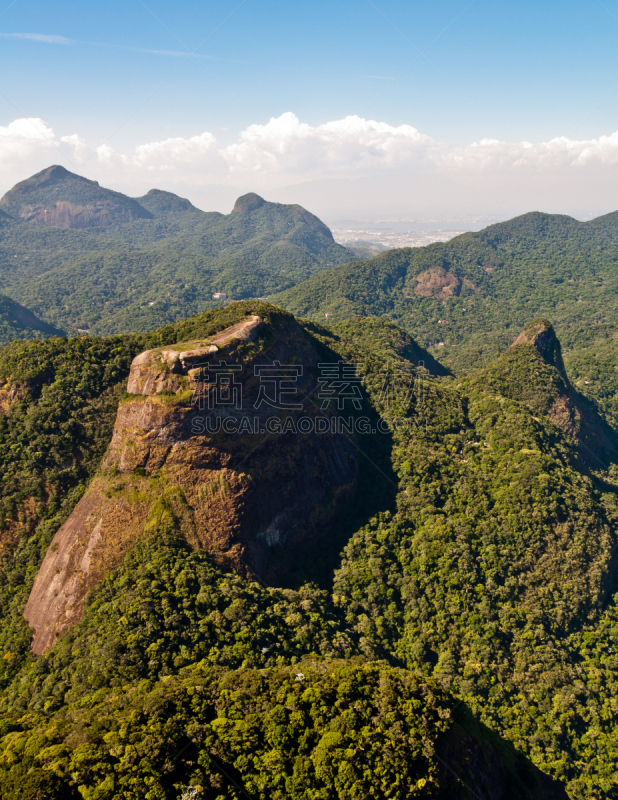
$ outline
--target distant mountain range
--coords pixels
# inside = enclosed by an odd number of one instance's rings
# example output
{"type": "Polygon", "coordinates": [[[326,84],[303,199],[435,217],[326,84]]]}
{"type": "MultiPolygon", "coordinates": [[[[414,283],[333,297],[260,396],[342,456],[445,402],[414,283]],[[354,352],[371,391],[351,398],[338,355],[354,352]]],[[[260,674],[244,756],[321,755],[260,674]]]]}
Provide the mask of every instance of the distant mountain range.
{"type": "Polygon", "coordinates": [[[103,333],[150,329],[218,305],[212,294],[222,293],[228,300],[260,296],[293,286],[318,271],[349,261],[355,254],[335,242],[327,226],[300,206],[266,202],[255,193],[239,198],[231,214],[199,211],[187,200],[155,188],[140,198],[131,198],[102,186],[55,165],[14,186],[0,201],[0,289],[55,326],[73,334],[86,330],[103,333]]]}
{"type": "Polygon", "coordinates": [[[474,233],[466,233],[444,243],[388,251],[368,260],[348,264],[313,277],[269,299],[296,314],[330,324],[364,315],[385,315],[404,328],[445,365],[461,375],[489,363],[507,347],[513,336],[530,318],[541,314],[551,318],[565,347],[565,361],[580,390],[597,400],[618,425],[618,386],[615,380],[618,356],[618,211],[585,223],[569,217],[532,212],[474,233]]]}
{"type": "Polygon", "coordinates": [[[136,200],[117,192],[102,188],[97,182],[69,172],[63,166],[52,166],[17,184],[0,199],[2,211],[17,219],[63,228],[74,228],[79,229],[110,226],[127,223],[139,219],[154,219],[153,215],[136,200]]]}
{"type": "Polygon", "coordinates": [[[358,252],[336,244],[328,227],[300,206],[270,203],[251,193],[238,199],[231,214],[199,211],[187,200],[156,188],[138,199],[114,192],[56,165],[14,186],[0,202],[0,291],[25,308],[20,315],[0,305],[0,342],[60,332],[105,334],[151,330],[235,299],[265,296],[300,316],[329,324],[363,316],[385,315],[405,329],[444,364],[459,375],[485,365],[500,354],[528,319],[542,314],[552,319],[565,347],[565,361],[579,389],[602,407],[613,424],[618,426],[618,392],[614,378],[618,360],[618,211],[585,223],[566,216],[534,212],[443,243],[392,250],[358,261],[358,252]]]}

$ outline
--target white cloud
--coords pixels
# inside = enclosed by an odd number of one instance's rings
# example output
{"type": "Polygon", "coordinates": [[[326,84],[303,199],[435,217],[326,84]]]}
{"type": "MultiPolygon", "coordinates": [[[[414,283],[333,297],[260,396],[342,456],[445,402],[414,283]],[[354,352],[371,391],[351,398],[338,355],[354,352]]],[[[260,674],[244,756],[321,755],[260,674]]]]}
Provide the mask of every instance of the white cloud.
{"type": "Polygon", "coordinates": [[[556,169],[597,164],[614,165],[618,164],[618,131],[608,135],[604,135],[595,139],[577,140],[566,137],[556,137],[546,142],[533,143],[529,142],[505,142],[494,139],[484,139],[464,147],[453,148],[435,157],[435,161],[438,166],[449,168],[507,170],[545,166],[552,169],[556,169]]]}
{"type": "Polygon", "coordinates": [[[35,33],[0,33],[0,38],[11,39],[24,40],[48,44],[65,45],[82,45],[99,47],[131,52],[168,57],[188,59],[189,58],[211,60],[212,56],[205,54],[190,51],[168,50],[138,47],[109,42],[88,41],[71,39],[64,36],[58,35],[35,33]]]}
{"type": "MultiPolygon", "coordinates": [[[[140,145],[131,153],[118,153],[107,144],[97,149],[96,160],[98,169],[124,168],[136,178],[147,173],[154,179],[158,176],[176,184],[198,185],[215,180],[231,184],[252,183],[257,190],[292,180],[302,173],[304,180],[336,176],[353,178],[359,175],[421,163],[430,149],[437,147],[432,139],[409,125],[395,126],[354,116],[314,126],[302,122],[290,111],[264,124],[252,124],[238,135],[237,142],[221,147],[213,133],[207,132],[188,138],[175,137],[140,145]]],[[[90,169],[94,166],[95,159],[90,159],[90,169]]]]}
{"type": "Polygon", "coordinates": [[[41,118],[22,118],[13,121],[6,126],[0,126],[0,169],[4,184],[0,193],[10,188],[13,184],[54,163],[62,163],[68,168],[77,172],[79,161],[85,154],[86,143],[76,134],[58,137],[52,127],[41,118]]]}
{"type": "MultiPolygon", "coordinates": [[[[602,186],[604,201],[618,207],[618,193],[614,202],[613,186],[618,184],[609,167],[618,166],[618,131],[592,139],[554,138],[544,142],[509,142],[487,138],[457,148],[440,143],[410,125],[394,125],[355,116],[311,126],[289,111],[263,124],[252,124],[240,132],[232,143],[223,146],[209,130],[190,137],[173,137],[141,144],[126,153],[106,143],[92,150],[77,133],[59,135],[41,118],[18,119],[0,129],[0,165],[4,179],[4,189],[52,163],[60,163],[106,185],[138,194],[156,185],[186,194],[200,203],[208,186],[229,187],[229,192],[255,190],[273,199],[287,186],[315,184],[310,196],[317,197],[319,185],[340,180],[353,206],[361,187],[373,186],[367,198],[367,206],[393,202],[428,203],[434,197],[433,207],[443,202],[471,203],[480,196],[486,204],[498,203],[520,186],[523,179],[535,170],[534,180],[547,176],[545,184],[538,183],[520,203],[537,205],[537,198],[561,200],[564,192],[575,197],[582,187],[593,200],[596,187],[602,186]]],[[[283,201],[291,202],[292,195],[287,191],[283,201]]]]}
{"type": "Polygon", "coordinates": [[[139,168],[144,168],[150,171],[162,170],[171,171],[178,169],[199,167],[206,170],[221,167],[223,163],[217,147],[216,137],[211,132],[206,132],[189,138],[175,137],[160,141],[141,145],[137,147],[133,156],[125,157],[125,162],[139,168]]]}
{"type": "Polygon", "coordinates": [[[414,127],[407,125],[396,126],[352,116],[315,126],[303,123],[292,112],[287,112],[263,125],[253,124],[241,132],[238,142],[228,146],[221,152],[234,174],[246,172],[262,174],[287,173],[305,170],[312,176],[338,173],[348,173],[393,167],[417,161],[434,143],[431,138],[422,134],[414,127]]]}
{"type": "Polygon", "coordinates": [[[58,143],[53,129],[40,118],[22,118],[12,122],[6,127],[0,126],[0,162],[9,163],[12,159],[25,160],[40,153],[54,148],[58,143]]]}

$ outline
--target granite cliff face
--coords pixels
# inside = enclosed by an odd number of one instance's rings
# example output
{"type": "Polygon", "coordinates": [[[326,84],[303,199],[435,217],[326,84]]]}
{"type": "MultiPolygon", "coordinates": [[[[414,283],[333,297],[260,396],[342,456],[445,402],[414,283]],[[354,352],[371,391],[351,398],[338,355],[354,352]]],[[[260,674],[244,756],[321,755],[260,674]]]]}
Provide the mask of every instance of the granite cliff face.
{"type": "Polygon", "coordinates": [[[242,571],[251,571],[266,582],[277,582],[285,559],[271,559],[273,549],[281,553],[315,547],[327,535],[328,525],[354,485],[357,469],[355,450],[346,435],[328,430],[318,433],[276,433],[272,420],[309,420],[325,416],[309,398],[319,358],[310,339],[291,317],[276,331],[259,317],[254,314],[213,337],[148,351],[134,358],[127,386],[128,394],[119,409],[113,435],[102,468],[64,525],[57,532],[37,576],[24,613],[35,632],[32,648],[36,654],[45,651],[66,629],[80,620],[85,593],[115,568],[138,538],[166,527],[194,547],[207,549],[224,563],[242,571]],[[284,367],[297,371],[296,394],[287,394],[284,403],[301,405],[301,409],[277,410],[269,404],[274,384],[260,378],[264,370],[270,375],[284,367]]]}
{"type": "Polygon", "coordinates": [[[19,211],[19,217],[24,220],[61,228],[81,229],[95,227],[104,227],[126,223],[138,218],[150,218],[150,213],[141,212],[133,207],[126,207],[126,205],[103,200],[82,204],[59,200],[55,203],[43,204],[27,204],[22,206],[19,211]]]}
{"type": "Polygon", "coordinates": [[[72,173],[60,166],[54,165],[17,184],[1,198],[0,205],[14,218],[60,228],[77,228],[106,227],[130,222],[137,219],[152,219],[153,215],[136,200],[114,191],[103,188],[96,182],[72,173]]]}
{"type": "Polygon", "coordinates": [[[461,278],[446,269],[442,266],[436,266],[422,272],[415,277],[414,293],[423,297],[435,297],[441,299],[458,296],[464,286],[473,291],[476,289],[473,283],[466,278],[461,278]]]}

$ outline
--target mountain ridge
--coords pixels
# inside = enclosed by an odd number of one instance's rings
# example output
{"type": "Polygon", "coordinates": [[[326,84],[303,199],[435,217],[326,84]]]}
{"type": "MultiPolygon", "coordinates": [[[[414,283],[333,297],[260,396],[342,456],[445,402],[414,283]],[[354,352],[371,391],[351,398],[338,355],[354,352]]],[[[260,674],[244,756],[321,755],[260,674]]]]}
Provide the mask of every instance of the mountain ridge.
{"type": "MultiPolygon", "coordinates": [[[[577,436],[547,411],[568,391],[568,375],[560,372],[560,344],[548,320],[534,318],[495,363],[463,379],[449,374],[389,319],[358,319],[326,327],[259,301],[245,301],[145,334],[14,343],[0,351],[4,394],[15,387],[20,399],[0,416],[0,465],[0,603],[0,785],[18,787],[22,762],[34,782],[39,757],[69,792],[74,783],[111,797],[136,779],[172,800],[176,784],[199,786],[214,797],[228,789],[212,782],[207,752],[234,768],[238,783],[265,800],[282,786],[291,798],[318,786],[330,797],[345,778],[356,793],[370,791],[377,771],[366,764],[392,765],[391,743],[431,741],[426,761],[405,751],[404,761],[417,777],[392,784],[399,800],[411,795],[468,798],[460,780],[497,800],[554,796],[576,799],[611,797],[612,744],[618,737],[614,715],[598,716],[618,688],[618,662],[609,650],[615,627],[614,562],[618,485],[609,471],[583,465],[577,436]],[[288,431],[249,445],[256,456],[245,458],[249,441],[183,427],[182,417],[197,415],[199,364],[210,359],[245,366],[307,366],[300,389],[308,413],[284,411],[282,417],[326,415],[318,364],[353,367],[362,393],[361,428],[343,433],[357,483],[339,495],[332,476],[346,477],[325,458],[335,440],[288,431]],[[36,635],[48,625],[60,634],[30,651],[33,633],[22,616],[28,595],[60,602],[60,617],[47,601],[40,603],[36,635]],[[168,771],[169,751],[153,744],[175,737],[196,747],[168,771]],[[356,748],[360,719],[376,718],[377,705],[386,712],[371,729],[371,747],[356,748]],[[115,537],[98,510],[87,520],[91,498],[117,512],[115,537]],[[66,603],[62,587],[80,580],[93,568],[73,603],[66,603]],[[316,494],[295,478],[306,475],[336,491],[316,494]],[[308,504],[316,503],[325,527],[311,534],[308,504]],[[321,780],[310,764],[345,764],[321,780]],[[69,528],[78,554],[61,564],[69,528]],[[253,530],[225,527],[233,514],[254,524],[253,530]],[[89,730],[87,769],[76,746],[89,730]],[[141,741],[150,761],[126,760],[141,741]],[[403,711],[398,697],[414,698],[415,716],[403,711]],[[147,739],[162,718],[168,734],[147,739]],[[592,728],[598,757],[586,758],[592,728]],[[246,483],[234,478],[235,464],[248,473],[246,483]],[[291,499],[292,513],[272,526],[291,499]],[[275,740],[279,754],[275,768],[269,760],[275,740]],[[30,755],[15,759],[19,741],[30,755]]],[[[252,367],[242,373],[254,419],[259,383],[252,367]]],[[[237,412],[227,405],[222,416],[230,421],[237,412]]],[[[214,422],[216,408],[201,412],[214,422]]]]}
{"type": "Polygon", "coordinates": [[[290,286],[315,272],[349,260],[353,254],[335,242],[329,229],[317,217],[299,206],[269,202],[252,193],[238,198],[235,211],[229,214],[200,211],[184,198],[156,189],[139,198],[129,198],[60,168],[50,168],[20,183],[4,196],[2,208],[14,214],[0,224],[0,289],[56,326],[74,334],[81,330],[104,333],[153,328],[219,305],[213,294],[224,294],[228,300],[263,296],[271,291],[290,286]]]}
{"type": "Polygon", "coordinates": [[[583,223],[569,217],[532,212],[474,233],[465,233],[445,243],[388,251],[368,260],[350,262],[268,298],[302,317],[338,323],[356,316],[386,316],[412,334],[435,357],[458,374],[469,373],[488,364],[510,346],[515,336],[531,318],[541,316],[551,318],[564,346],[564,357],[579,391],[611,415],[612,423],[618,425],[618,396],[609,359],[618,364],[615,352],[618,330],[615,313],[617,309],[618,214],[612,213],[583,223]]]}
{"type": "Polygon", "coordinates": [[[70,172],[60,165],[54,165],[17,184],[0,199],[0,204],[12,217],[55,227],[70,228],[84,228],[113,225],[138,219],[152,219],[152,215],[135,200],[119,193],[100,187],[99,183],[70,172]]]}

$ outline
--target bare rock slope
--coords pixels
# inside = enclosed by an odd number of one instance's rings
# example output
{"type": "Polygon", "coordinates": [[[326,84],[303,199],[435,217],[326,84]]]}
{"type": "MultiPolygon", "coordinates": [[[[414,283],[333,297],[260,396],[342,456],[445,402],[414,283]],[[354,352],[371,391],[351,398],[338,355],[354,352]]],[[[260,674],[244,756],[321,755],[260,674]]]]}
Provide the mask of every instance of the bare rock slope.
{"type": "Polygon", "coordinates": [[[268,432],[268,419],[324,416],[309,398],[319,358],[311,341],[294,320],[286,315],[277,331],[254,315],[210,338],[147,351],[134,359],[128,382],[128,394],[119,408],[112,439],[100,472],[63,526],[57,531],[38,574],[25,609],[25,618],[35,630],[32,648],[38,654],[52,646],[57,637],[80,619],[86,592],[115,568],[138,538],[166,527],[186,539],[191,546],[206,549],[234,568],[251,570],[269,581],[276,581],[284,559],[273,561],[271,553],[317,546],[327,533],[328,525],[355,483],[357,468],[355,450],[344,434],[330,431],[302,434],[268,432]],[[293,364],[298,374],[296,395],[288,395],[287,402],[298,400],[303,409],[279,412],[261,398],[265,387],[256,366],[270,369],[293,364]],[[223,379],[222,384],[204,382],[204,373],[210,368],[223,379]],[[232,392],[232,401],[217,403],[216,391],[232,392]],[[233,393],[242,387],[242,401],[233,393]]]}

